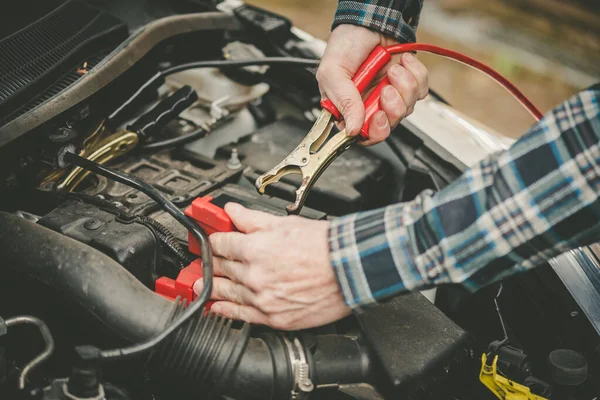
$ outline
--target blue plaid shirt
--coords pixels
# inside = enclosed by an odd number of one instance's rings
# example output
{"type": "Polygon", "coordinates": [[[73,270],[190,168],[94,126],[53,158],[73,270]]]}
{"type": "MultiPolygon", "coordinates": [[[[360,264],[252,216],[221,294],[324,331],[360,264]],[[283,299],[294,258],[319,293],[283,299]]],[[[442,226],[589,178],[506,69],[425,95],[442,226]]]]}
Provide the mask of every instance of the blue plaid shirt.
{"type": "Polygon", "coordinates": [[[415,33],[419,21],[419,17],[423,4],[423,0],[340,0],[334,20],[333,24],[333,28],[341,24],[349,24],[363,26],[382,33],[387,36],[394,38],[400,42],[413,42],[417,39],[415,33]]]}
{"type": "Polygon", "coordinates": [[[406,291],[427,289],[442,284],[459,284],[473,290],[518,272],[528,270],[568,250],[600,241],[600,84],[580,93],[548,114],[509,149],[489,156],[468,170],[456,181],[437,193],[426,191],[410,202],[392,205],[385,208],[350,215],[331,221],[329,233],[330,258],[346,303],[353,309],[406,291]]]}

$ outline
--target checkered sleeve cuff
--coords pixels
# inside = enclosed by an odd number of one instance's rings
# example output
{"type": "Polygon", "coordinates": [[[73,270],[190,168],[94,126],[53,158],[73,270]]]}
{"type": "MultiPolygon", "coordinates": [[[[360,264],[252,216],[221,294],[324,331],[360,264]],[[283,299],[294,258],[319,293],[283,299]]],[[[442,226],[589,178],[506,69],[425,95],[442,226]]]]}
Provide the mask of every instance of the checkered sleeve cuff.
{"type": "Polygon", "coordinates": [[[380,209],[351,215],[331,221],[329,233],[330,258],[346,303],[354,309],[406,291],[426,289],[439,284],[459,284],[472,291],[521,271],[529,270],[566,251],[599,241],[600,235],[600,91],[595,87],[578,94],[549,113],[507,151],[489,155],[466,171],[455,181],[434,195],[431,191],[424,191],[412,201],[393,205],[380,209]]]}
{"type": "Polygon", "coordinates": [[[376,31],[393,38],[400,42],[416,42],[416,31],[423,0],[364,0],[360,1],[340,0],[334,20],[332,29],[342,24],[350,24],[364,27],[376,31]]]}
{"type": "Polygon", "coordinates": [[[432,282],[427,275],[423,273],[417,265],[416,256],[414,221],[423,215],[423,200],[429,199],[432,193],[427,190],[412,202],[397,204],[376,210],[354,214],[332,220],[330,224],[329,237],[330,259],[346,304],[355,310],[359,308],[410,290],[425,289],[431,286],[432,282]]]}

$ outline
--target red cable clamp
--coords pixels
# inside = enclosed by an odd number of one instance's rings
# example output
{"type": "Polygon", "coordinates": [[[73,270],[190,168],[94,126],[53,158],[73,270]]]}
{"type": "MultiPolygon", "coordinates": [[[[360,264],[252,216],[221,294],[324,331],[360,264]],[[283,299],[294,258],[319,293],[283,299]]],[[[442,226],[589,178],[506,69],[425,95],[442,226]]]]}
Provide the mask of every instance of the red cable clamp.
{"type": "MultiPolygon", "coordinates": [[[[189,217],[193,219],[210,235],[216,232],[230,232],[235,231],[235,227],[223,208],[212,203],[214,197],[208,196],[195,199],[185,213],[189,217]]],[[[193,290],[194,283],[203,276],[201,260],[197,259],[189,265],[181,270],[178,276],[175,280],[167,277],[162,277],[156,280],[155,285],[155,292],[171,300],[179,296],[183,299],[187,300],[188,304],[197,297],[193,290]]],[[[190,234],[188,234],[188,245],[189,251],[196,255],[200,255],[200,246],[196,239],[190,234]]],[[[208,302],[206,308],[209,309],[214,302],[208,302]]]]}
{"type": "MultiPolygon", "coordinates": [[[[224,209],[212,203],[214,197],[210,196],[203,196],[205,197],[195,199],[185,213],[189,217],[195,220],[208,235],[218,232],[231,232],[236,230],[234,225],[224,209]]],[[[189,251],[196,255],[201,255],[200,246],[197,240],[188,232],[188,247],[189,251]]]]}
{"type": "MultiPolygon", "coordinates": [[[[155,292],[170,300],[174,300],[178,297],[187,300],[187,304],[191,303],[197,296],[193,290],[194,283],[203,276],[202,264],[200,259],[194,261],[186,267],[182,269],[175,280],[167,277],[161,277],[155,281],[155,292]]],[[[214,302],[208,302],[205,308],[209,309],[214,302]]]]}

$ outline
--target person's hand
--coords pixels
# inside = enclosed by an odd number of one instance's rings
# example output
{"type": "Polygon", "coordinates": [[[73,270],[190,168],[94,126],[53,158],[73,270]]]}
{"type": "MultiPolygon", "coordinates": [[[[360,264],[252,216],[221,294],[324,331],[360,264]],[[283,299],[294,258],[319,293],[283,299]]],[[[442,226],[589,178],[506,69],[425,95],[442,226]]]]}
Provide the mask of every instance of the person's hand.
{"type": "MultiPolygon", "coordinates": [[[[322,97],[330,99],[343,115],[347,134],[353,136],[359,133],[364,121],[364,106],[360,94],[351,80],[358,69],[377,45],[387,46],[396,43],[389,38],[363,27],[343,24],[334,29],[328,41],[327,46],[316,75],[322,97]]],[[[385,71],[389,77],[391,85],[383,89],[381,99],[382,111],[377,112],[372,118],[369,127],[369,139],[360,143],[367,145],[375,144],[384,140],[401,120],[412,113],[415,103],[425,97],[428,92],[428,72],[424,65],[412,54],[406,53],[393,57],[385,71]]]]}
{"type": "MultiPolygon", "coordinates": [[[[350,310],[344,303],[330,262],[327,236],[328,222],[310,220],[298,217],[277,217],[261,212],[247,209],[238,204],[230,203],[224,209],[240,232],[216,233],[209,237],[214,254],[214,273],[223,277],[214,277],[212,298],[218,301],[211,307],[214,312],[233,319],[270,326],[277,329],[294,330],[320,326],[337,320],[349,314],[350,310]]],[[[194,286],[195,293],[201,292],[203,282],[199,279],[194,286]]]]}

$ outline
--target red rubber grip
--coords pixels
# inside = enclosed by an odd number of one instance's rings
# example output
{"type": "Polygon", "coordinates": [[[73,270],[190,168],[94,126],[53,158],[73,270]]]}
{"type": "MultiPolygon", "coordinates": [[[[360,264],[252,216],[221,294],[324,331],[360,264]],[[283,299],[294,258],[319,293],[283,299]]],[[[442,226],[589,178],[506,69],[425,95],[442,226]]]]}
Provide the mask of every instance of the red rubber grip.
{"type": "MultiPolygon", "coordinates": [[[[378,73],[391,59],[392,54],[417,51],[426,52],[446,57],[466,64],[483,72],[495,80],[512,94],[533,116],[536,120],[540,120],[543,114],[513,83],[499,73],[488,66],[463,54],[447,49],[432,45],[417,43],[396,44],[387,48],[378,46],[361,66],[353,79],[353,81],[362,94],[378,73]]],[[[374,113],[380,109],[380,100],[381,90],[390,83],[386,76],[365,102],[365,121],[361,130],[361,137],[368,139],[368,129],[370,120],[374,113]]],[[[338,120],[342,119],[339,111],[330,100],[321,101],[321,106],[332,114],[338,120]]]]}
{"type": "MultiPolygon", "coordinates": [[[[365,62],[362,64],[352,80],[360,93],[363,93],[382,69],[391,59],[391,54],[382,46],[377,46],[371,53],[365,62]]],[[[321,107],[331,113],[337,121],[342,118],[341,114],[335,105],[328,99],[321,101],[321,107]]]]}
{"type": "Polygon", "coordinates": [[[368,139],[369,137],[368,130],[369,132],[369,124],[371,119],[376,112],[382,109],[380,104],[381,92],[385,86],[390,85],[389,79],[386,75],[364,102],[365,106],[365,121],[361,130],[360,134],[363,139],[368,139]]]}
{"type": "Polygon", "coordinates": [[[391,55],[385,47],[381,46],[377,46],[371,53],[365,62],[361,66],[355,75],[352,80],[360,93],[363,93],[371,83],[377,75],[387,64],[391,59],[391,55]]]}

